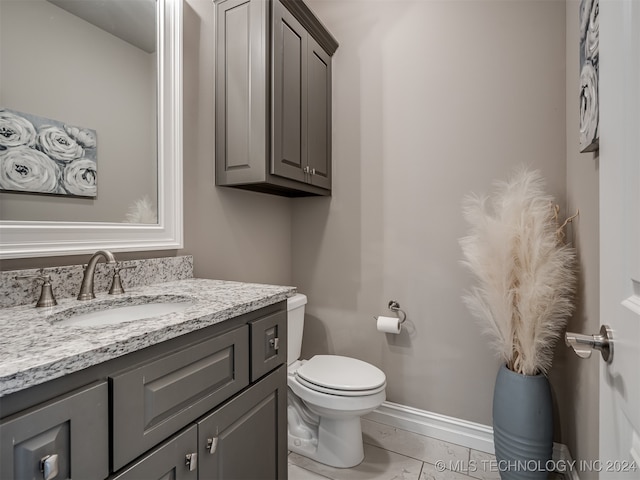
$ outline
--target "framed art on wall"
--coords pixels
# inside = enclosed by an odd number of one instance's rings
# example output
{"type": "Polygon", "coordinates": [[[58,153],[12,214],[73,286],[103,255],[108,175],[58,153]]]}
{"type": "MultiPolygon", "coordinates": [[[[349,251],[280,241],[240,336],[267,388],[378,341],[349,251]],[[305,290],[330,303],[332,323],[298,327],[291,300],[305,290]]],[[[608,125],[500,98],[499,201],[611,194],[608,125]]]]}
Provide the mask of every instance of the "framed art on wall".
{"type": "Polygon", "coordinates": [[[581,0],[580,9],[580,125],[579,146],[580,152],[591,152],[597,150],[599,145],[599,97],[598,93],[599,69],[599,0],[581,0]]]}
{"type": "Polygon", "coordinates": [[[14,192],[48,194],[85,197],[97,197],[97,138],[95,130],[69,125],[59,121],[2,108],[0,112],[0,190],[14,192]]]}

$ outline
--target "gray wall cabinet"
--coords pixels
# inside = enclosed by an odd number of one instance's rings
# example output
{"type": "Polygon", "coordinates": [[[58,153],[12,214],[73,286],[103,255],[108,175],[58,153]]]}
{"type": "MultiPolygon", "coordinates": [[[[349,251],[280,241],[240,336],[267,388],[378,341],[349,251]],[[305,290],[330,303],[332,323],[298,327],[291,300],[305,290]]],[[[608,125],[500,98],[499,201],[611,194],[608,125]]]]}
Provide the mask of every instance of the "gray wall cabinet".
{"type": "Polygon", "coordinates": [[[339,45],[306,5],[301,0],[217,0],[216,5],[216,184],[287,196],[331,195],[331,57],[339,45]]]}
{"type": "Polygon", "coordinates": [[[286,301],[276,304],[176,338],[20,392],[0,398],[0,477],[18,480],[82,478],[120,480],[201,479],[270,480],[287,478],[286,357],[286,301]]]}

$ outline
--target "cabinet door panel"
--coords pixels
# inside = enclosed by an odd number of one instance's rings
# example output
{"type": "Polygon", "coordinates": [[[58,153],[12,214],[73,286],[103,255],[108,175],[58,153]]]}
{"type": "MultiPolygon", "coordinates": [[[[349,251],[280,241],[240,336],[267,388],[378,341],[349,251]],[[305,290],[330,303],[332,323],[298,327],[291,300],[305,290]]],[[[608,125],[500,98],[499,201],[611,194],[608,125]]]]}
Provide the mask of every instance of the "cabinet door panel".
{"type": "Polygon", "coordinates": [[[287,311],[280,311],[266,317],[250,322],[251,352],[251,382],[255,381],[275,368],[279,365],[286,363],[287,347],[287,311]]]}
{"type": "Polygon", "coordinates": [[[199,422],[198,426],[200,478],[227,480],[271,480],[287,478],[287,436],[286,401],[287,390],[285,365],[276,370],[199,422]]]}
{"type": "Polygon", "coordinates": [[[331,189],[331,58],[311,36],[308,40],[308,53],[307,57],[308,69],[308,164],[313,173],[310,178],[312,184],[327,189],[331,189]]]}
{"type": "Polygon", "coordinates": [[[186,455],[197,453],[197,427],[194,425],[185,431],[164,443],[120,473],[110,478],[116,480],[198,480],[197,462],[191,470],[186,461],[186,455]]]}
{"type": "Polygon", "coordinates": [[[112,387],[113,436],[112,440],[113,458],[113,469],[117,470],[185,425],[219,404],[249,384],[248,325],[237,329],[191,346],[155,361],[111,377],[112,387]]]}
{"type": "Polygon", "coordinates": [[[307,163],[306,153],[307,149],[307,111],[306,98],[307,80],[306,63],[307,33],[298,21],[278,1],[274,0],[273,43],[273,146],[272,174],[300,181],[305,181],[305,174],[303,170],[307,163]]]}
{"type": "Polygon", "coordinates": [[[268,120],[267,44],[264,40],[268,33],[268,2],[257,0],[228,0],[216,2],[216,179],[218,185],[240,184],[264,181],[266,176],[268,120]]]}
{"type": "Polygon", "coordinates": [[[57,479],[69,479],[73,471],[73,478],[105,478],[108,474],[108,387],[106,381],[96,385],[64,396],[7,419],[0,424],[0,478],[5,479],[23,480],[43,477],[40,471],[40,461],[48,457],[50,467],[58,470],[57,479]]]}

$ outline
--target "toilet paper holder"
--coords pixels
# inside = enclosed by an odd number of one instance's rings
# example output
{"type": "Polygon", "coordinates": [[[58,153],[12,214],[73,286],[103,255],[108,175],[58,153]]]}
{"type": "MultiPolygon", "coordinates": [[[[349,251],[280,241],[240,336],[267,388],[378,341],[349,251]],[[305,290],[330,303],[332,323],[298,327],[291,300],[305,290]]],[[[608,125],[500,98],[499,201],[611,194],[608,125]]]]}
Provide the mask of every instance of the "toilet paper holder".
{"type": "Polygon", "coordinates": [[[388,304],[388,309],[397,314],[400,320],[400,325],[402,325],[405,321],[407,316],[405,312],[400,308],[400,304],[396,301],[394,300],[390,300],[388,304]]]}

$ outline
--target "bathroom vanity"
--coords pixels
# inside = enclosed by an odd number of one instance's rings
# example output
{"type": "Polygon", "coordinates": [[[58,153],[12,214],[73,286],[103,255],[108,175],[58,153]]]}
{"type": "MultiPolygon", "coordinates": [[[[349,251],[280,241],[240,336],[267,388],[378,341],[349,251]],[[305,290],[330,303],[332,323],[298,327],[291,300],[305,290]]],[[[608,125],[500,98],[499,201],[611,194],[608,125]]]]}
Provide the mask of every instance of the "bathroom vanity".
{"type": "Polygon", "coordinates": [[[287,477],[286,414],[286,298],[296,293],[294,288],[199,279],[187,279],[139,287],[119,298],[117,305],[104,293],[88,303],[63,298],[56,307],[42,309],[26,306],[1,309],[0,328],[0,478],[157,479],[162,478],[193,479],[281,479],[287,477]],[[179,297],[191,301],[185,310],[160,316],[110,325],[80,326],[57,323],[78,313],[87,303],[114,310],[120,306],[179,297]]]}

